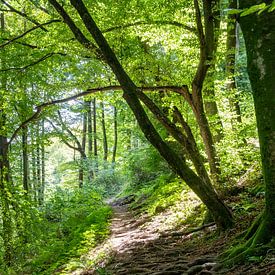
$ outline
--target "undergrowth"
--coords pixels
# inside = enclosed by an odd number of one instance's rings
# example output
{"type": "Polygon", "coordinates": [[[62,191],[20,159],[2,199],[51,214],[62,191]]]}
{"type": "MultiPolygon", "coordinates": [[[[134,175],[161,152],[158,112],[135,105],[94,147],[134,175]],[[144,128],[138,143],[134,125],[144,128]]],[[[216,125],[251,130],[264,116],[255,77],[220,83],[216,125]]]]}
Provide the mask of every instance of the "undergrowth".
{"type": "Polygon", "coordinates": [[[37,236],[34,240],[25,244],[24,253],[24,257],[18,259],[15,265],[5,270],[5,274],[53,274],[55,270],[74,258],[78,258],[108,236],[109,232],[109,221],[112,211],[110,207],[105,204],[99,194],[90,189],[81,189],[73,191],[67,191],[57,190],[51,199],[45,203],[39,214],[39,219],[37,219],[36,232],[32,232],[37,236]]]}

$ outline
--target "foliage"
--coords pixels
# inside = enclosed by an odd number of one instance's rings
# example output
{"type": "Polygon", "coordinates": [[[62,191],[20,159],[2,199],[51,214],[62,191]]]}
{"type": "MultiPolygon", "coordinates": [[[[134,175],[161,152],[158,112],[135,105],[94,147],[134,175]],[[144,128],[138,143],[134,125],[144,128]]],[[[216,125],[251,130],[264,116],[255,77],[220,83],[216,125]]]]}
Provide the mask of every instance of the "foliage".
{"type": "Polygon", "coordinates": [[[144,147],[137,148],[131,151],[126,160],[124,170],[128,171],[129,181],[124,189],[124,192],[130,192],[136,190],[138,190],[145,185],[150,186],[152,181],[157,178],[161,176],[170,176],[172,172],[166,162],[164,161],[156,150],[149,146],[142,146],[144,147]]]}
{"type": "Polygon", "coordinates": [[[78,257],[104,239],[109,233],[108,224],[108,220],[111,214],[111,209],[103,203],[100,195],[93,190],[85,189],[73,191],[64,191],[59,189],[54,194],[52,198],[44,206],[39,214],[39,219],[29,221],[36,226],[33,231],[26,231],[30,234],[35,234],[33,239],[23,246],[18,247],[17,255],[23,255],[16,260],[16,265],[7,271],[7,273],[20,272],[24,272],[34,274],[48,274],[54,272],[55,269],[65,263],[71,258],[78,257]]]}
{"type": "Polygon", "coordinates": [[[123,175],[122,171],[117,170],[119,169],[114,170],[113,168],[108,168],[110,169],[104,169],[100,170],[98,174],[96,175],[95,179],[92,180],[91,184],[103,197],[108,198],[114,196],[120,192],[123,185],[129,180],[127,176],[123,175]]]}
{"type": "MultiPolygon", "coordinates": [[[[94,109],[90,108],[97,131],[84,132],[89,112],[83,107],[83,103],[95,98],[93,94],[64,103],[45,107],[39,115],[30,119],[39,104],[78,94],[91,88],[118,85],[116,78],[97,52],[81,46],[70,31],[60,20],[50,1],[36,1],[10,0],[9,4],[20,12],[12,11],[3,0],[0,4],[1,10],[0,51],[0,128],[1,146],[12,137],[8,150],[9,168],[12,180],[1,184],[1,200],[0,227],[1,233],[5,232],[4,217],[10,221],[7,231],[12,233],[8,243],[12,244],[14,257],[10,272],[52,273],[56,267],[66,262],[68,258],[78,257],[108,234],[108,219],[111,210],[104,205],[102,197],[107,198],[117,195],[136,194],[138,198],[132,208],[139,208],[153,215],[173,205],[180,200],[192,204],[193,196],[171,170],[159,153],[148,144],[127,104],[122,99],[122,93],[112,90],[97,95],[94,109]],[[108,145],[106,158],[102,157],[105,152],[103,127],[105,123],[108,145]],[[80,170],[84,173],[83,188],[78,191],[80,170]],[[117,127],[118,144],[115,144],[115,122],[117,127]],[[27,121],[26,127],[15,133],[23,123],[27,121]],[[105,119],[99,104],[104,103],[105,119]],[[115,161],[110,161],[116,147],[115,161]],[[114,106],[118,110],[116,118],[113,111],[114,106]],[[39,23],[51,22],[43,27],[39,23]],[[24,179],[28,184],[23,189],[24,179]]],[[[138,87],[165,85],[173,85],[192,88],[200,53],[198,29],[195,18],[198,13],[187,1],[144,0],[136,1],[119,0],[85,1],[96,22],[131,79],[138,87]]],[[[215,29],[218,49],[210,65],[214,67],[212,76],[201,83],[205,90],[213,87],[215,94],[210,100],[218,104],[219,113],[209,118],[212,134],[220,127],[223,131],[223,138],[213,146],[217,149],[221,172],[219,189],[226,191],[237,183],[242,175],[256,163],[257,168],[260,158],[251,88],[247,75],[245,46],[241,33],[237,31],[239,48],[233,54],[236,60],[234,73],[229,77],[225,74],[227,52],[225,27],[228,23],[221,13],[221,29],[215,29]],[[240,108],[242,122],[235,123],[236,118],[230,107],[230,101],[237,99],[240,108]],[[228,78],[236,79],[236,88],[228,91],[228,78]],[[222,126],[217,126],[219,119],[222,126]]],[[[209,165],[206,160],[205,148],[197,121],[190,106],[181,94],[161,90],[147,93],[168,120],[174,122],[173,110],[176,105],[190,127],[208,173],[209,165]]],[[[146,108],[149,118],[165,142],[181,157],[186,154],[181,145],[175,146],[176,141],[153,115],[146,108]]],[[[260,14],[264,11],[274,12],[275,0],[270,5],[260,3],[243,10],[229,10],[229,14],[240,13],[241,17],[260,14]]],[[[69,1],[58,1],[87,38],[87,31],[69,1]]],[[[232,204],[236,213],[253,210],[256,204],[252,198],[241,204],[232,204]]],[[[250,191],[257,198],[264,195],[263,187],[259,186],[250,191]]],[[[4,233],[0,241],[1,265],[4,257],[4,233]]],[[[202,11],[202,25],[207,22],[202,11]]],[[[187,155],[187,163],[195,171],[187,155]]],[[[192,92],[190,97],[193,102],[196,97],[192,92]]],[[[200,214],[206,209],[199,206],[200,214]]],[[[205,44],[209,42],[205,31],[205,44]]],[[[184,211],[191,213],[186,205],[184,211]]],[[[175,127],[180,127],[180,123],[175,123],[175,127]]],[[[204,97],[205,103],[210,98],[204,97]]]]}

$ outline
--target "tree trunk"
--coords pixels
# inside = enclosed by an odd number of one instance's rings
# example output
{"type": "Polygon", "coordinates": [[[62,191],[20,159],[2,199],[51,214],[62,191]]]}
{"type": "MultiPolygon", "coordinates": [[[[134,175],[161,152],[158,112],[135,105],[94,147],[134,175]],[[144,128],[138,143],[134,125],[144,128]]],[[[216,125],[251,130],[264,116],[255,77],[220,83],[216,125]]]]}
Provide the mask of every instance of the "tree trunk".
{"type": "Polygon", "coordinates": [[[93,126],[92,117],[92,109],[91,100],[89,100],[87,104],[88,104],[87,117],[87,121],[88,139],[88,159],[89,157],[88,175],[89,181],[93,181],[92,180],[94,176],[93,167],[92,159],[93,161],[93,133],[92,124],[93,126]]]}
{"type": "Polygon", "coordinates": [[[203,92],[204,96],[204,103],[206,115],[207,115],[209,119],[209,123],[214,133],[213,135],[213,139],[214,143],[216,143],[220,141],[223,137],[223,127],[220,116],[219,117],[218,107],[215,99],[215,95],[214,74],[215,68],[214,64],[213,64],[208,72],[205,82],[207,85],[203,92]]]}
{"type": "Polygon", "coordinates": [[[22,130],[22,152],[23,170],[23,188],[26,192],[27,194],[29,191],[29,165],[28,156],[28,140],[27,142],[28,134],[28,129],[27,127],[23,127],[22,130]]]}
{"type": "Polygon", "coordinates": [[[40,130],[40,123],[38,122],[36,126],[36,145],[35,143],[36,149],[36,167],[37,185],[37,191],[36,189],[37,194],[38,204],[41,206],[43,203],[42,193],[41,174],[41,148],[40,143],[41,145],[40,130]]]}
{"type": "Polygon", "coordinates": [[[203,6],[202,4],[204,19],[203,21],[201,17],[201,13],[198,1],[194,0],[194,5],[196,16],[196,22],[200,46],[200,58],[196,73],[192,82],[192,94],[188,96],[187,101],[191,106],[199,126],[201,137],[202,137],[210,168],[210,171],[214,180],[217,181],[218,177],[221,172],[212,134],[209,125],[204,109],[202,94],[202,89],[209,67],[214,61],[214,57],[216,45],[215,28],[217,24],[215,18],[217,17],[216,12],[218,9],[216,1],[202,0],[203,6]]]}
{"type": "Polygon", "coordinates": [[[30,187],[31,191],[32,191],[33,199],[37,204],[38,201],[37,191],[38,187],[37,170],[36,154],[35,150],[36,146],[35,138],[34,125],[31,129],[31,169],[32,173],[31,182],[32,183],[30,187]]]}
{"type": "MultiPolygon", "coordinates": [[[[237,23],[235,15],[228,15],[227,30],[226,53],[226,73],[228,82],[227,87],[229,98],[229,102],[231,111],[234,116],[231,121],[233,131],[236,123],[242,123],[240,106],[237,94],[235,76],[235,64],[236,54],[237,32],[237,23]]],[[[237,9],[237,4],[235,0],[230,0],[229,9],[237,9]]]]}
{"type": "MultiPolygon", "coordinates": [[[[82,131],[82,141],[81,145],[82,149],[84,152],[84,154],[86,150],[86,146],[87,128],[87,113],[89,105],[89,102],[85,102],[84,100],[83,107],[83,112],[82,131]]],[[[83,155],[80,156],[79,176],[79,188],[81,188],[83,187],[84,179],[84,174],[86,158],[83,158],[83,155]]]]}
{"type": "MultiPolygon", "coordinates": [[[[0,135],[0,188],[1,208],[2,216],[1,214],[2,222],[2,234],[4,253],[4,263],[8,266],[10,266],[12,261],[13,256],[12,239],[13,239],[12,220],[10,210],[9,196],[8,194],[10,179],[9,174],[10,172],[8,156],[8,144],[7,139],[4,135],[0,135]]],[[[0,121],[1,119],[0,128],[1,133],[3,129],[3,121],[4,119],[0,108],[0,121]]]]}
{"type": "MultiPolygon", "coordinates": [[[[220,172],[219,160],[216,151],[213,138],[207,118],[205,114],[202,99],[200,96],[195,96],[194,98],[193,96],[193,101],[192,108],[199,126],[201,136],[203,140],[205,148],[205,150],[208,160],[210,168],[210,171],[214,180],[217,181],[218,175],[220,175],[221,171],[220,172]]],[[[198,87],[194,82],[193,85],[192,94],[200,93],[201,92],[195,90],[201,89],[201,87],[198,87]]]]}
{"type": "MultiPolygon", "coordinates": [[[[186,164],[162,139],[149,119],[137,96],[140,92],[123,68],[104,37],[81,0],[69,0],[76,9],[85,25],[93,37],[100,49],[104,60],[109,64],[121,86],[123,87],[123,96],[126,101],[133,112],[138,122],[141,129],[148,140],[158,151],[161,155],[169,164],[176,173],[183,179],[205,204],[209,209],[215,221],[220,228],[225,229],[232,225],[232,217],[230,212],[228,209],[220,199],[212,186],[207,184],[190,169],[186,164]]],[[[57,2],[53,0],[50,1],[60,13],[67,24],[72,28],[73,27],[64,14],[64,12],[57,2]]],[[[78,36],[77,38],[81,40],[78,36]]]]}
{"type": "MultiPolygon", "coordinates": [[[[275,88],[274,84],[275,74],[275,59],[274,55],[275,35],[275,12],[264,11],[260,15],[256,13],[242,17],[239,20],[245,41],[247,54],[247,66],[253,93],[257,124],[259,137],[262,163],[262,167],[265,185],[265,208],[262,221],[254,237],[253,245],[270,242],[275,236],[275,147],[275,88]]],[[[242,0],[240,3],[240,8],[246,8],[264,2],[271,5],[272,1],[242,0]]]]}
{"type": "Polygon", "coordinates": [[[116,158],[117,147],[118,141],[118,135],[117,118],[117,109],[114,105],[113,110],[114,120],[113,118],[114,126],[114,143],[113,147],[112,162],[113,166],[114,166],[116,158]]]}
{"type": "Polygon", "coordinates": [[[92,102],[93,106],[93,131],[94,145],[93,143],[94,151],[94,164],[95,162],[94,169],[94,170],[95,175],[98,171],[98,156],[97,139],[97,117],[96,110],[97,112],[96,103],[96,99],[94,98],[92,102]]]}
{"type": "Polygon", "coordinates": [[[44,203],[45,191],[45,146],[44,142],[45,132],[45,123],[44,118],[41,123],[42,125],[41,134],[42,138],[41,147],[41,195],[42,203],[44,203]]]}
{"type": "Polygon", "coordinates": [[[102,101],[100,104],[102,113],[101,122],[102,126],[103,142],[103,152],[104,152],[103,156],[103,160],[106,161],[107,161],[108,155],[108,144],[106,130],[105,121],[105,117],[104,104],[102,101]]]}

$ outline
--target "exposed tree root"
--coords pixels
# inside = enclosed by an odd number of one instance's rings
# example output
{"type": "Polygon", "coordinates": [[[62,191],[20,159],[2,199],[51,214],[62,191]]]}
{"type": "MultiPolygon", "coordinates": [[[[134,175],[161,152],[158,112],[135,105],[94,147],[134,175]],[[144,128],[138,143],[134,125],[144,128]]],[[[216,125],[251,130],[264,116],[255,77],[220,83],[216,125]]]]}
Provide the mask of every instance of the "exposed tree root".
{"type": "Polygon", "coordinates": [[[234,248],[229,250],[222,255],[223,260],[222,262],[223,266],[232,266],[238,264],[244,263],[250,260],[250,259],[259,260],[266,255],[269,250],[274,248],[274,241],[272,241],[273,231],[274,230],[268,222],[265,222],[269,220],[265,218],[264,214],[260,214],[251,226],[244,237],[247,241],[245,243],[234,248]]]}

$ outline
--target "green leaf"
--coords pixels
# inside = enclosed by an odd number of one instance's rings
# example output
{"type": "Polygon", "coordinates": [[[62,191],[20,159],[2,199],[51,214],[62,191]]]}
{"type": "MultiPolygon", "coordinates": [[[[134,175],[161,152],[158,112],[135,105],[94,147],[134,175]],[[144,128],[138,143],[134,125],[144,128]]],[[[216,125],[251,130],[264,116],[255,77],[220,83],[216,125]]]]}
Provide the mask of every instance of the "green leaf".
{"type": "Polygon", "coordinates": [[[272,5],[271,3],[270,7],[268,11],[271,12],[275,10],[275,0],[273,0],[272,5]]]}
{"type": "Polygon", "coordinates": [[[241,13],[243,10],[241,9],[226,9],[226,10],[228,13],[228,15],[232,15],[241,13]]]}
{"type": "Polygon", "coordinates": [[[245,10],[241,13],[241,17],[249,15],[253,13],[258,12],[266,8],[266,4],[264,3],[258,5],[254,5],[249,8],[245,10]]]}

